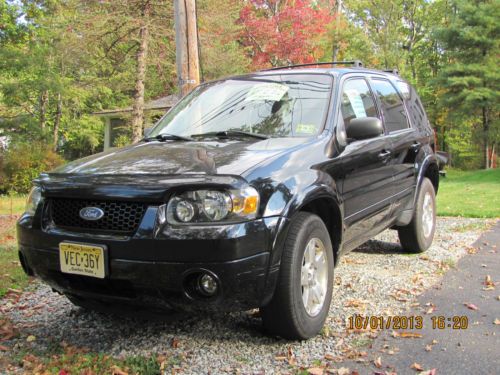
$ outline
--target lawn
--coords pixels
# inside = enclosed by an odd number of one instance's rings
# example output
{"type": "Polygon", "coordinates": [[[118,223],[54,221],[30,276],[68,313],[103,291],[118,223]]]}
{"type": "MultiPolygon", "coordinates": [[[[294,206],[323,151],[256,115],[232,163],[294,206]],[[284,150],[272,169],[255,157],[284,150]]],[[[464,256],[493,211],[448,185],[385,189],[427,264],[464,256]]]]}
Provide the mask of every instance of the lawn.
{"type": "Polygon", "coordinates": [[[20,215],[24,210],[26,202],[27,196],[17,195],[10,196],[0,196],[0,215],[20,215]]]}
{"type": "Polygon", "coordinates": [[[467,171],[449,170],[446,178],[441,178],[439,191],[437,197],[438,216],[455,216],[485,218],[489,218],[500,217],[500,169],[493,169],[491,170],[467,171]]]}
{"type": "Polygon", "coordinates": [[[22,270],[18,257],[17,246],[15,236],[15,225],[16,217],[0,217],[0,299],[7,293],[9,289],[14,289],[21,290],[28,284],[28,278],[22,270]]]}

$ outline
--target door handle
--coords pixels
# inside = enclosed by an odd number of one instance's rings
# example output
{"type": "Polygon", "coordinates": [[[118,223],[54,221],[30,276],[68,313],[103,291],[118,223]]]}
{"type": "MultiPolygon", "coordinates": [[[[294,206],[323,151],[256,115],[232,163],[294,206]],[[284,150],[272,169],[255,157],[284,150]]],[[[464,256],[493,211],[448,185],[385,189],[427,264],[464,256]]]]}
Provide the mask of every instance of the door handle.
{"type": "Polygon", "coordinates": [[[385,160],[390,157],[391,153],[391,151],[385,150],[382,151],[378,154],[378,158],[381,160],[385,160]]]}

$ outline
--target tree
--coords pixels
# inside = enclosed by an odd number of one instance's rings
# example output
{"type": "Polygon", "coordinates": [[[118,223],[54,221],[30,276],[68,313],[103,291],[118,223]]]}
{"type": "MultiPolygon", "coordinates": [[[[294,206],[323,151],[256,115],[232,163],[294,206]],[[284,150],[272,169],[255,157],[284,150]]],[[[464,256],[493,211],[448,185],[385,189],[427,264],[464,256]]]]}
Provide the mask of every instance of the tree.
{"type": "Polygon", "coordinates": [[[321,39],[327,37],[328,27],[334,19],[328,8],[320,6],[309,1],[301,0],[287,1],[283,2],[279,0],[250,0],[242,9],[240,13],[240,21],[243,26],[242,40],[245,46],[250,47],[250,55],[256,68],[263,67],[315,62],[320,60],[325,55],[321,39]]]}
{"type": "Polygon", "coordinates": [[[197,3],[200,46],[200,65],[202,78],[207,80],[216,79],[226,76],[245,73],[249,70],[250,63],[249,52],[249,48],[244,46],[235,36],[242,34],[243,26],[238,20],[240,15],[241,3],[239,0],[198,0],[197,3]]]}
{"type": "Polygon", "coordinates": [[[439,29],[436,34],[443,48],[447,51],[449,58],[449,63],[443,67],[439,75],[439,82],[444,89],[441,103],[448,108],[452,108],[455,114],[460,113],[464,119],[473,119],[475,123],[475,128],[483,148],[484,160],[483,164],[486,169],[491,167],[492,154],[499,142],[498,133],[500,106],[499,102],[500,76],[498,65],[500,26],[498,22],[500,18],[500,8],[496,0],[455,0],[452,5],[454,12],[448,27],[439,29]]]}

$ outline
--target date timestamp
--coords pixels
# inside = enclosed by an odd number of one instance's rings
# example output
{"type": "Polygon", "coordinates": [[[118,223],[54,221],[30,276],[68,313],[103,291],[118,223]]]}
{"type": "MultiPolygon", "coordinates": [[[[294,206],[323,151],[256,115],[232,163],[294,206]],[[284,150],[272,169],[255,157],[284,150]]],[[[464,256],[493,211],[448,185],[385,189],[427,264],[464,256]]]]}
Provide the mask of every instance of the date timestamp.
{"type": "MultiPolygon", "coordinates": [[[[395,330],[402,329],[423,329],[424,325],[424,317],[419,315],[411,316],[369,316],[355,315],[348,318],[347,327],[350,330],[359,330],[370,329],[374,330],[379,329],[391,329],[395,330]]],[[[464,330],[468,328],[469,324],[467,316],[453,316],[449,317],[443,316],[432,316],[431,321],[432,329],[445,329],[464,330]]]]}

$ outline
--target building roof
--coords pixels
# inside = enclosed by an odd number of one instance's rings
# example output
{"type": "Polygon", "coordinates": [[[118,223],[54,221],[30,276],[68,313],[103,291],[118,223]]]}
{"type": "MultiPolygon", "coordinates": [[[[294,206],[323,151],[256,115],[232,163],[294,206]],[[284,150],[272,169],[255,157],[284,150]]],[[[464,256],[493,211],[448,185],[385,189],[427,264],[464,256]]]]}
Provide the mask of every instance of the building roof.
{"type": "MultiPolygon", "coordinates": [[[[179,99],[178,95],[169,95],[156,99],[152,100],[146,103],[145,102],[144,111],[161,110],[168,110],[176,104],[179,99]]],[[[133,107],[132,106],[124,108],[110,109],[99,111],[92,113],[95,115],[103,115],[122,114],[129,113],[133,111],[133,107]]]]}

